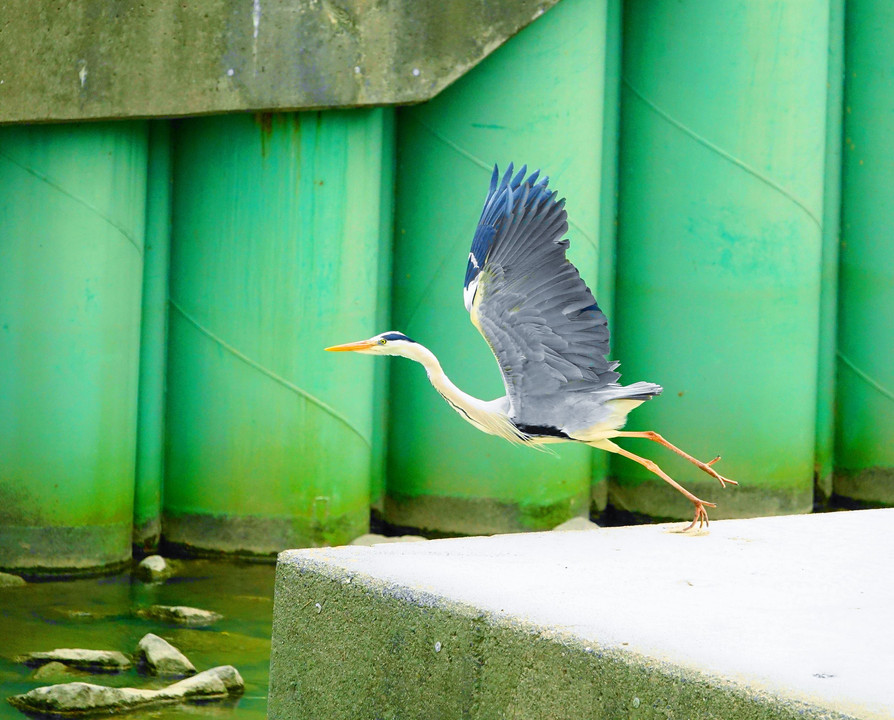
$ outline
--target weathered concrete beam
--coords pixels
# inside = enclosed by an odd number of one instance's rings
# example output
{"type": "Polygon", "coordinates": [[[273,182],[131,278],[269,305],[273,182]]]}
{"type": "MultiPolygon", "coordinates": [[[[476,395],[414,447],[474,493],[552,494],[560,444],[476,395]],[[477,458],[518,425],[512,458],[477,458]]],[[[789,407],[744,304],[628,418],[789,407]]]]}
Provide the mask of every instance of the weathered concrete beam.
{"type": "Polygon", "coordinates": [[[186,115],[236,111],[291,110],[420,102],[434,96],[559,0],[459,0],[446,2],[403,0],[228,0],[125,2],[118,0],[9,0],[0,4],[0,122],[15,122],[186,115]]]}
{"type": "Polygon", "coordinates": [[[282,552],[277,572],[269,705],[270,720],[373,717],[432,718],[725,718],[891,718],[894,714],[891,651],[894,641],[890,612],[894,604],[894,509],[717,522],[705,533],[682,534],[679,525],[644,526],[575,532],[496,536],[402,544],[282,552]]]}

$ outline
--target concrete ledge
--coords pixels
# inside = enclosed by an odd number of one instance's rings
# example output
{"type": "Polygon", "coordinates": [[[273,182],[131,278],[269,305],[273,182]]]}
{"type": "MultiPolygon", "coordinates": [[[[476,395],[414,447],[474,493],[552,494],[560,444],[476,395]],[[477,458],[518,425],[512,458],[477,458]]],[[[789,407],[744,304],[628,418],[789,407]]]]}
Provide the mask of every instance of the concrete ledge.
{"type": "Polygon", "coordinates": [[[278,559],[268,716],[273,720],[305,718],[623,718],[889,718],[894,716],[894,624],[890,620],[894,599],[894,509],[716,522],[708,533],[680,534],[680,525],[646,526],[563,533],[543,533],[284,552],[278,559]]]}
{"type": "Polygon", "coordinates": [[[52,3],[22,1],[6,4],[0,29],[0,123],[189,115],[243,111],[273,111],[368,106],[425,101],[440,92],[551,7],[558,0],[470,0],[439,3],[393,0],[387,2],[294,0],[215,0],[112,3],[102,0],[52,3]]]}

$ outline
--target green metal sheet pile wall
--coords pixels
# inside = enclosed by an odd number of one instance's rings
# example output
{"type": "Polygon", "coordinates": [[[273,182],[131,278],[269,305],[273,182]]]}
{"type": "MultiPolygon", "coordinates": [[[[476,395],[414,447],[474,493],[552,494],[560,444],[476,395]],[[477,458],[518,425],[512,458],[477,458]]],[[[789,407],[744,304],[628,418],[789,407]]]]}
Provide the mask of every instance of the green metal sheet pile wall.
{"type": "Polygon", "coordinates": [[[894,183],[894,86],[890,77],[894,62],[894,5],[879,0],[848,0],[847,7],[846,55],[847,59],[844,158],[844,192],[840,282],[838,380],[838,407],[835,494],[863,504],[894,504],[894,316],[894,205],[890,200],[894,183]]]}
{"type": "Polygon", "coordinates": [[[503,394],[497,366],[462,306],[460,280],[493,163],[539,166],[567,200],[571,257],[607,312],[624,381],[655,380],[666,393],[632,413],[627,429],[654,429],[699,457],[723,453],[722,472],[742,483],[726,491],[653,443],[621,440],[718,506],[712,518],[810,511],[814,501],[894,505],[894,220],[891,216],[894,10],[876,0],[843,1],[564,0],[430,102],[412,107],[212,116],[188,120],[0,127],[0,567],[70,573],[116,565],[163,539],[194,551],[270,554],[289,546],[342,543],[367,530],[370,508],[388,523],[446,533],[539,529],[605,506],[653,518],[688,517],[690,506],[640,466],[605,454],[569,444],[543,454],[484,435],[463,422],[430,388],[422,368],[401,360],[325,354],[322,348],[396,328],[431,347],[458,386],[485,399],[503,394]]]}
{"type": "Polygon", "coordinates": [[[42,569],[48,571],[112,566],[130,559],[134,485],[141,294],[146,190],[147,130],[145,122],[51,126],[14,126],[0,128],[0,529],[0,567],[42,569]]]}
{"type": "MultiPolygon", "coordinates": [[[[829,2],[816,0],[795,3],[636,0],[626,3],[619,220],[616,352],[627,380],[650,379],[665,386],[665,395],[635,411],[628,428],[656,430],[691,453],[706,460],[722,452],[721,472],[743,484],[723,492],[709,476],[693,477],[692,467],[678,457],[639,447],[705,499],[719,502],[714,517],[808,511],[812,508],[822,228],[829,2]]],[[[638,465],[617,458],[611,498],[617,508],[654,517],[687,517],[692,509],[662,481],[638,465]]]]}
{"type": "Polygon", "coordinates": [[[374,372],[372,363],[338,363],[322,349],[343,339],[373,335],[378,314],[377,298],[385,109],[248,116],[240,115],[189,120],[178,123],[174,151],[173,231],[167,428],[168,450],[164,507],[166,540],[196,549],[270,554],[286,547],[345,543],[368,527],[374,372]]]}
{"type": "MultiPolygon", "coordinates": [[[[462,284],[470,243],[495,161],[503,168],[511,161],[542,168],[569,203],[571,256],[593,287],[599,276],[600,249],[598,244],[606,8],[604,0],[565,0],[433,101],[399,113],[398,174],[395,241],[393,326],[432,349],[453,381],[467,392],[486,399],[504,394],[497,365],[487,345],[472,326],[462,300],[462,284]]],[[[443,532],[488,532],[548,528],[588,509],[591,466],[589,448],[558,445],[557,456],[511,445],[483,434],[461,420],[431,388],[422,368],[397,360],[392,369],[388,480],[385,517],[389,522],[443,532]]]]}

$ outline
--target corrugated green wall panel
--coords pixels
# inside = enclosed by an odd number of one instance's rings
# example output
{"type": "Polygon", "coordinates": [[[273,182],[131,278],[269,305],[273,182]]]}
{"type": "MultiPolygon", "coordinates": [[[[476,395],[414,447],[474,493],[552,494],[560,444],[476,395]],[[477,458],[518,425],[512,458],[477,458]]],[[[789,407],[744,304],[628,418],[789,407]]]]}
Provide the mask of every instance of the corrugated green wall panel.
{"type": "MultiPolygon", "coordinates": [[[[488,399],[505,394],[492,353],[470,322],[462,300],[462,284],[471,240],[495,161],[503,168],[509,161],[541,168],[568,202],[570,254],[593,289],[599,276],[599,240],[602,156],[606,3],[602,0],[565,0],[434,100],[399,112],[393,326],[434,350],[454,383],[471,394],[488,399]]],[[[391,387],[391,414],[386,518],[389,522],[444,532],[487,532],[548,527],[585,511],[589,503],[590,451],[587,447],[556,446],[557,456],[514,446],[479,432],[456,415],[430,386],[422,368],[394,359],[391,387]]]]}
{"type": "Polygon", "coordinates": [[[894,504],[894,303],[894,209],[889,196],[894,183],[894,87],[890,73],[894,63],[894,5],[872,0],[849,0],[847,4],[843,217],[840,271],[838,402],[835,493],[845,499],[868,504],[894,504]]]}
{"type": "MultiPolygon", "coordinates": [[[[652,458],[701,497],[719,502],[711,517],[809,511],[812,506],[817,378],[829,9],[827,0],[780,2],[634,0],[625,4],[624,65],[617,290],[616,351],[625,381],[652,380],[665,386],[665,394],[633,412],[628,430],[655,430],[697,457],[724,456],[718,469],[742,485],[724,490],[709,477],[647,440],[622,441],[627,448],[652,458]]],[[[691,517],[691,505],[644,468],[619,457],[613,459],[612,501],[621,509],[656,517],[691,517]]]]}
{"type": "Polygon", "coordinates": [[[370,336],[375,331],[382,177],[383,110],[241,116],[237,115],[184,121],[176,125],[174,149],[174,198],[164,535],[169,541],[207,550],[271,553],[286,547],[346,542],[368,527],[374,370],[372,364],[337,362],[322,349],[345,338],[370,336]]]}
{"type": "Polygon", "coordinates": [[[0,127],[0,567],[74,571],[116,564],[131,558],[141,288],[145,211],[147,132],[143,121],[111,124],[0,127]]]}
{"type": "Polygon", "coordinates": [[[165,378],[167,350],[168,282],[171,222],[170,120],[156,120],[149,123],[149,146],[147,184],[146,229],[144,260],[140,359],[139,404],[134,511],[133,544],[144,551],[154,550],[160,541],[164,462],[164,434],[165,378]]]}

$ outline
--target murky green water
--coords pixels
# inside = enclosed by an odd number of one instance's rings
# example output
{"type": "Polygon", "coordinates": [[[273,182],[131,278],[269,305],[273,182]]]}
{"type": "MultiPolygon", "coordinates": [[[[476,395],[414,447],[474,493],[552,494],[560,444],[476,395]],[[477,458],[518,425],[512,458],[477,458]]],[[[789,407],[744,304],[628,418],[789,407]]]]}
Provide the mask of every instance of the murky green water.
{"type": "MultiPolygon", "coordinates": [[[[178,561],[177,574],[163,584],[149,585],[131,579],[129,574],[64,582],[32,583],[24,587],[0,589],[0,720],[23,720],[24,716],[6,702],[5,698],[48,683],[29,678],[33,670],[12,661],[19,654],[65,647],[118,650],[132,656],[141,637],[149,631],[159,635],[181,650],[200,671],[225,663],[235,666],[246,682],[245,694],[235,702],[156,707],[127,714],[127,718],[173,720],[177,718],[226,718],[234,720],[264,720],[266,711],[273,599],[274,566],[205,560],[178,561]],[[210,628],[190,628],[134,617],[134,610],[154,604],[192,606],[219,612],[225,617],[210,628]]],[[[89,675],[70,679],[118,686],[157,687],[168,684],[139,675],[134,670],[118,675],[89,675]]]]}

